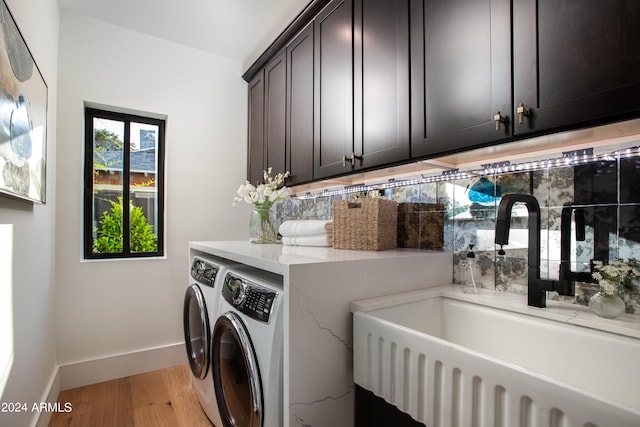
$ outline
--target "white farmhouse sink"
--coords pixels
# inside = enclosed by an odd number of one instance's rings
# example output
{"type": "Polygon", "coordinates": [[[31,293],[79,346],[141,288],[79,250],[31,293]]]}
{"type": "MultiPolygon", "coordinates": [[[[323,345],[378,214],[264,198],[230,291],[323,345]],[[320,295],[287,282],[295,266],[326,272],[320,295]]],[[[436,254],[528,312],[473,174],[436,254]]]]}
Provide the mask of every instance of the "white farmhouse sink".
{"type": "Polygon", "coordinates": [[[354,316],[354,378],[356,383],[371,391],[428,426],[524,426],[640,427],[640,316],[627,315],[624,321],[599,319],[583,308],[568,304],[555,303],[544,309],[526,307],[526,297],[488,291],[479,295],[466,295],[445,287],[356,302],[351,305],[354,316]],[[575,324],[594,326],[601,324],[618,334],[575,324]]]}

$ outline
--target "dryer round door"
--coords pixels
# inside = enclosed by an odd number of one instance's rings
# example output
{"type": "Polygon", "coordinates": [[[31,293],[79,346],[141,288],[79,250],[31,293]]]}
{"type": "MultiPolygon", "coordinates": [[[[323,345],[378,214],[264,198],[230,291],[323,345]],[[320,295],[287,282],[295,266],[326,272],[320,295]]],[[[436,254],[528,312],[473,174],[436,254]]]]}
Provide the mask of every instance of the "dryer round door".
{"type": "Polygon", "coordinates": [[[210,327],[208,314],[206,304],[203,293],[198,284],[193,284],[187,288],[184,300],[183,317],[183,323],[186,349],[189,363],[192,372],[195,378],[202,379],[206,377],[210,363],[210,327]]]}
{"type": "Polygon", "coordinates": [[[233,312],[226,312],[219,317],[214,327],[212,339],[212,367],[214,387],[220,416],[225,427],[261,427],[263,422],[263,411],[262,388],[258,364],[254,349],[249,335],[241,318],[233,312]]]}

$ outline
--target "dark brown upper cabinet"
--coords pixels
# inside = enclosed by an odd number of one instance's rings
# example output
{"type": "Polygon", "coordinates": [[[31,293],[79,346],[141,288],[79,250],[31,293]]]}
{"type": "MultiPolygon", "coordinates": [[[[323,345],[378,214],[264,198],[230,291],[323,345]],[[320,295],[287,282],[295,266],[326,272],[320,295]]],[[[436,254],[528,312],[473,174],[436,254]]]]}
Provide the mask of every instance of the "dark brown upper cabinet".
{"type": "Polygon", "coordinates": [[[286,155],[287,169],[291,174],[286,184],[291,185],[309,182],[313,180],[314,110],[314,22],[312,21],[304,30],[297,35],[287,47],[287,116],[286,139],[286,155]]]}
{"type": "Polygon", "coordinates": [[[249,81],[248,88],[248,152],[247,179],[254,185],[263,180],[263,172],[265,165],[264,123],[264,113],[265,109],[264,102],[264,69],[262,69],[249,81]]]}
{"type": "Polygon", "coordinates": [[[277,173],[288,169],[292,175],[288,183],[292,185],[480,147],[563,130],[594,125],[640,116],[640,0],[313,0],[243,76],[249,83],[249,178],[253,183],[262,179],[262,170],[270,165],[277,173]]]}
{"type": "Polygon", "coordinates": [[[638,114],[640,110],[640,50],[638,46],[640,38],[640,2],[628,0],[536,0],[513,0],[514,116],[514,131],[516,135],[587,125],[638,114]]]}
{"type": "Polygon", "coordinates": [[[254,185],[264,181],[263,172],[269,167],[273,168],[273,174],[285,171],[286,92],[286,71],[285,53],[282,52],[270,61],[249,83],[249,107],[248,160],[247,179],[254,185]]]}
{"type": "Polygon", "coordinates": [[[266,160],[264,169],[272,168],[272,175],[285,172],[287,167],[286,162],[286,89],[287,81],[286,52],[282,50],[265,68],[265,116],[264,120],[265,130],[265,143],[266,149],[265,156],[266,160]]]}
{"type": "Polygon", "coordinates": [[[506,139],[511,136],[512,107],[511,98],[511,13],[509,0],[412,0],[410,14],[411,40],[411,147],[412,157],[431,156],[506,139]]]}
{"type": "Polygon", "coordinates": [[[355,168],[368,168],[403,161],[410,158],[409,42],[409,0],[354,0],[354,157],[356,161],[355,168]]]}
{"type": "Polygon", "coordinates": [[[342,0],[331,2],[316,19],[316,129],[314,178],[322,178],[403,161],[410,159],[409,110],[409,1],[363,0],[342,0]]]}
{"type": "Polygon", "coordinates": [[[251,183],[263,182],[263,171],[271,166],[273,175],[289,171],[291,175],[286,184],[291,185],[312,181],[313,137],[313,41],[312,24],[285,48],[275,56],[256,76],[249,85],[249,161],[248,176],[251,183]]]}
{"type": "Polygon", "coordinates": [[[315,45],[314,102],[315,128],[314,145],[314,179],[343,174],[351,170],[351,166],[347,169],[347,158],[353,151],[353,47],[352,0],[333,0],[318,15],[315,20],[314,41],[315,45]]]}

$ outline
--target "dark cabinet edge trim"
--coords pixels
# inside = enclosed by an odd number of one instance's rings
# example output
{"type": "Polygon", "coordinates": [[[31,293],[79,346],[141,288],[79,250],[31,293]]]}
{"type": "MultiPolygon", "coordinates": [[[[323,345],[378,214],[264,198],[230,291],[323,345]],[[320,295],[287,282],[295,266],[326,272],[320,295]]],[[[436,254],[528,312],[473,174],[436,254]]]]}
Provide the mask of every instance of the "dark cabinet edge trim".
{"type": "Polygon", "coordinates": [[[248,83],[253,78],[258,71],[262,69],[271,58],[280,50],[288,44],[290,40],[308,24],[331,0],[312,0],[307,5],[276,39],[258,58],[241,77],[248,83]]]}

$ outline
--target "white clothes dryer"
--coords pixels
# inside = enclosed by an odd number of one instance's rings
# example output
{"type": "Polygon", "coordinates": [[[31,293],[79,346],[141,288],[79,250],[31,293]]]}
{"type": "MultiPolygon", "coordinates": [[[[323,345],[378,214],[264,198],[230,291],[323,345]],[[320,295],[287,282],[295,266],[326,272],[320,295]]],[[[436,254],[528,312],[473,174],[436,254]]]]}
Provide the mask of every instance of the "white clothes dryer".
{"type": "Polygon", "coordinates": [[[246,268],[231,268],[226,274],[220,292],[218,316],[212,330],[212,377],[218,412],[212,422],[218,427],[281,427],[283,423],[283,370],[283,308],[284,294],[282,277],[262,270],[246,268]]]}
{"type": "Polygon", "coordinates": [[[189,278],[189,284],[184,295],[183,322],[186,350],[191,373],[191,384],[195,391],[200,404],[209,419],[214,419],[217,412],[211,372],[211,327],[217,316],[218,301],[224,276],[229,265],[216,258],[199,253],[192,256],[189,278]]]}

